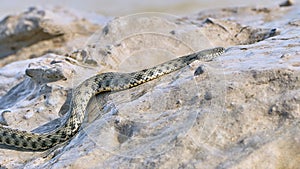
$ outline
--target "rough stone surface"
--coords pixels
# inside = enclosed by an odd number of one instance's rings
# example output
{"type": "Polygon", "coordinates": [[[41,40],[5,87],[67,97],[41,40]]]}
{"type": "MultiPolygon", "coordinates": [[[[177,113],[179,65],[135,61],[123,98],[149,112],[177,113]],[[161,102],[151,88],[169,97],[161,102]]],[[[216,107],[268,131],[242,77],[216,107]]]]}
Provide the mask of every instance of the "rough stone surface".
{"type": "Polygon", "coordinates": [[[82,40],[86,40],[86,36],[90,36],[92,33],[101,28],[101,26],[90,22],[75,15],[64,9],[43,10],[33,7],[18,15],[13,15],[5,17],[0,23],[0,67],[14,61],[38,57],[47,53],[63,54],[71,51],[79,47],[78,45],[82,45],[82,40]]]}
{"type": "MultiPolygon", "coordinates": [[[[83,127],[76,137],[66,144],[46,152],[25,152],[8,149],[0,145],[0,168],[154,168],[299,168],[300,160],[300,51],[299,39],[300,35],[299,5],[293,4],[263,8],[243,7],[217,9],[200,12],[196,15],[179,18],[153,15],[138,15],[127,18],[116,18],[105,25],[86,27],[90,33],[97,27],[104,28],[88,39],[88,34],[67,39],[62,49],[68,51],[70,43],[88,50],[89,54],[80,51],[64,56],[58,54],[47,54],[37,58],[8,63],[6,58],[12,57],[10,47],[17,43],[13,39],[31,35],[33,29],[11,32],[1,39],[11,39],[6,47],[1,45],[2,68],[0,69],[1,85],[0,92],[1,124],[11,127],[29,131],[35,128],[34,132],[46,132],[59,126],[62,118],[56,119],[64,114],[68,108],[71,89],[87,78],[98,72],[112,71],[131,71],[151,66],[175,57],[213,46],[225,46],[227,50],[225,54],[211,62],[205,63],[195,62],[190,66],[135,88],[119,92],[101,94],[91,99],[83,127]],[[77,39],[88,41],[85,46],[81,43],[77,44],[77,39]]],[[[13,53],[32,54],[28,48],[40,44],[39,40],[25,40],[24,46],[15,48],[13,53]]],[[[6,19],[0,23],[0,29],[10,24],[23,24],[22,20],[12,20],[6,19]]],[[[22,18],[34,10],[34,19],[45,14],[36,9],[26,12],[17,17],[22,18]]],[[[41,50],[55,50],[54,45],[46,48],[41,46],[41,50]]],[[[73,26],[82,22],[74,19],[73,26]]],[[[81,28],[73,27],[73,32],[77,32],[81,28]]],[[[46,36],[52,37],[51,33],[46,36]]],[[[52,24],[56,24],[54,19],[52,24]]]]}

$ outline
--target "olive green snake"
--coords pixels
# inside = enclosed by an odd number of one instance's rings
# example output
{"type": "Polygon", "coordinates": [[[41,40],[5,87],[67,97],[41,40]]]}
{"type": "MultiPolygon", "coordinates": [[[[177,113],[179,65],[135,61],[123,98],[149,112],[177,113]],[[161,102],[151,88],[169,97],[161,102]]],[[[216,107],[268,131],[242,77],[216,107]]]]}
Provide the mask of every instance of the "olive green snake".
{"type": "Polygon", "coordinates": [[[226,50],[222,47],[215,47],[217,48],[208,49],[174,59],[148,69],[145,69],[130,73],[126,73],[110,72],[99,74],[89,78],[83,82],[73,90],[71,103],[67,115],[67,119],[65,123],[53,131],[46,133],[36,133],[8,128],[0,125],[0,145],[6,145],[15,148],[19,148],[31,151],[42,151],[53,147],[68,140],[78,133],[79,130],[84,119],[86,108],[90,99],[97,94],[104,92],[125,90],[139,85],[184,67],[196,60],[205,61],[209,61],[221,55],[226,50]]]}

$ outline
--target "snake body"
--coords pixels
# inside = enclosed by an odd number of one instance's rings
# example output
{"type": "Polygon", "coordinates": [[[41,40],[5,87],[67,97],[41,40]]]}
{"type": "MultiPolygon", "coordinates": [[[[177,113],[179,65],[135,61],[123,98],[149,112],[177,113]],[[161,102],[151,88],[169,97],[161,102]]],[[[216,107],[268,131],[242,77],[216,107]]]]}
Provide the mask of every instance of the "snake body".
{"type": "Polygon", "coordinates": [[[66,141],[76,135],[83,121],[85,110],[90,99],[95,95],[104,92],[125,90],[157,78],[165,74],[167,74],[184,67],[196,60],[209,61],[222,54],[226,50],[222,47],[216,47],[218,48],[209,49],[198,52],[171,60],[151,68],[131,73],[125,73],[111,72],[99,74],[89,78],[76,87],[72,95],[72,99],[66,122],[60,127],[48,133],[36,133],[8,128],[0,126],[0,144],[15,148],[19,148],[31,151],[40,151],[45,150],[66,141]]]}

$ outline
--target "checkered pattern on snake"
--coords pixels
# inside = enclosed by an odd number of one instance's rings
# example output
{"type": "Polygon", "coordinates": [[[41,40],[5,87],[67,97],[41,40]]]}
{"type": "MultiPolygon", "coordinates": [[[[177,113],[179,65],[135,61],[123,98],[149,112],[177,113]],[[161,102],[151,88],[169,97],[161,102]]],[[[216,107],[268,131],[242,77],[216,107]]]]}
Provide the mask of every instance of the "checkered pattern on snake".
{"type": "Polygon", "coordinates": [[[7,128],[0,125],[0,144],[9,146],[10,147],[19,148],[32,151],[40,151],[45,150],[66,141],[74,136],[78,131],[83,121],[85,110],[90,99],[90,98],[99,93],[111,91],[118,91],[128,89],[157,78],[161,76],[182,68],[196,60],[205,61],[209,61],[222,54],[226,50],[222,47],[216,47],[218,48],[209,49],[198,52],[171,60],[151,68],[131,73],[117,73],[110,72],[96,75],[86,80],[74,89],[67,120],[62,126],[48,133],[35,133],[7,128]]]}

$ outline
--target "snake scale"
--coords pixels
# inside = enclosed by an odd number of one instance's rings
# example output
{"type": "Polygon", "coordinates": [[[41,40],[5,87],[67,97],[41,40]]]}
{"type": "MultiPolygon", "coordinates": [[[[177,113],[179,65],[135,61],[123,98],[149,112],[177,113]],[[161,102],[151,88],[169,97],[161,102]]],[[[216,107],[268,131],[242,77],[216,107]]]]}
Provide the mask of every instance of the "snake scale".
{"type": "Polygon", "coordinates": [[[66,122],[60,127],[48,133],[36,133],[8,128],[0,126],[0,144],[15,148],[25,149],[31,151],[42,151],[64,142],[76,135],[83,121],[86,108],[90,99],[95,95],[104,92],[125,90],[139,85],[184,67],[196,60],[205,61],[209,61],[225,52],[224,47],[218,47],[216,48],[208,49],[174,59],[148,69],[144,69],[140,71],[129,73],[125,73],[111,72],[99,74],[89,78],[76,87],[73,91],[71,103],[67,115],[68,116],[66,122]]]}

